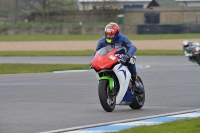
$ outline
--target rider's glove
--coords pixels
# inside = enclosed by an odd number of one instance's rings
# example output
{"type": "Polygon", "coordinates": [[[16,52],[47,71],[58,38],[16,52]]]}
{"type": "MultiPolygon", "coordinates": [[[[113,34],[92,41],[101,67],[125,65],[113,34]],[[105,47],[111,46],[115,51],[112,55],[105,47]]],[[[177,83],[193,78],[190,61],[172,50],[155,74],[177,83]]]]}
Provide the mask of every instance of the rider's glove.
{"type": "Polygon", "coordinates": [[[130,60],[130,56],[128,55],[122,55],[120,59],[120,63],[124,64],[122,65],[127,65],[130,60]]]}

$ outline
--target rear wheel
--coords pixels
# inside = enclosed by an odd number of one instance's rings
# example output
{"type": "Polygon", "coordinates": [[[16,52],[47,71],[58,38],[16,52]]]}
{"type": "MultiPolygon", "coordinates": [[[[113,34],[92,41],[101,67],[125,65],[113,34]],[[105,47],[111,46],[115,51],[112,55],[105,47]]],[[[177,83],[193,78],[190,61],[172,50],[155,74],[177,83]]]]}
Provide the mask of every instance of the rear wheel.
{"type": "Polygon", "coordinates": [[[110,90],[109,87],[109,81],[107,80],[101,80],[100,79],[98,88],[99,98],[100,102],[104,110],[108,112],[112,112],[114,110],[116,103],[116,98],[114,90],[110,90]]]}
{"type": "Polygon", "coordinates": [[[197,59],[197,64],[200,65],[200,56],[198,56],[197,59]]]}
{"type": "MultiPolygon", "coordinates": [[[[143,107],[145,100],[145,90],[143,87],[144,92],[143,90],[143,93],[139,94],[138,93],[134,93],[135,97],[135,98],[131,104],[129,106],[133,109],[139,109],[143,107]]],[[[143,83],[140,77],[138,75],[139,80],[143,86],[144,87],[143,83]]]]}

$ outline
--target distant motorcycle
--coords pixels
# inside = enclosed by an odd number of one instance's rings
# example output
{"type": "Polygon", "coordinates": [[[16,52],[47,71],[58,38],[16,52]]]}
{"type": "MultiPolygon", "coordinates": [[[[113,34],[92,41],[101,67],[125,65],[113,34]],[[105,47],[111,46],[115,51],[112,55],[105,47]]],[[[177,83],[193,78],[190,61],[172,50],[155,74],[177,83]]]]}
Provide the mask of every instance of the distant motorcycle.
{"type": "MultiPolygon", "coordinates": [[[[138,93],[135,86],[134,82],[131,78],[131,74],[126,66],[120,63],[120,55],[115,54],[118,50],[115,48],[108,47],[104,47],[99,50],[96,53],[92,61],[91,66],[95,71],[96,73],[97,79],[99,80],[98,91],[99,98],[101,105],[105,111],[110,112],[114,111],[115,105],[128,105],[133,109],[139,109],[143,107],[145,100],[145,89],[142,93],[138,93]]],[[[142,81],[140,77],[138,76],[140,83],[144,86],[142,81]]]]}
{"type": "Polygon", "coordinates": [[[198,47],[195,47],[191,50],[188,52],[193,56],[188,56],[189,61],[193,62],[194,63],[198,63],[196,64],[200,65],[200,46],[196,46],[198,47]]]}

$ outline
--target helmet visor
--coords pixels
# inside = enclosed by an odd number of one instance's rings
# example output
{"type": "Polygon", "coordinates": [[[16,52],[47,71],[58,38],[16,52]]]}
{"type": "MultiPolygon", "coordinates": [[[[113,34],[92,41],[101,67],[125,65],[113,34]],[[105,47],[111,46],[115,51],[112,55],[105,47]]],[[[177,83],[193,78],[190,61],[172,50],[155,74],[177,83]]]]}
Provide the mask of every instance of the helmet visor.
{"type": "Polygon", "coordinates": [[[115,38],[113,37],[116,35],[113,34],[106,34],[106,38],[109,39],[115,38]]]}

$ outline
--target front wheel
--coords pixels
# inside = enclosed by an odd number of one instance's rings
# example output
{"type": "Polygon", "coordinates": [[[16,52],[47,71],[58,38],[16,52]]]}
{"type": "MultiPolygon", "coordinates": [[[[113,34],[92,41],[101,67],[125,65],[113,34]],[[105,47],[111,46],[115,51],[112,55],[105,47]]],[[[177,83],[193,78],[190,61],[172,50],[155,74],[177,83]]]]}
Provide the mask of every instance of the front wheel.
{"type": "Polygon", "coordinates": [[[145,91],[143,83],[140,77],[138,75],[139,80],[143,86],[143,93],[139,94],[134,93],[135,97],[135,98],[131,104],[129,106],[133,109],[139,109],[143,107],[145,100],[145,91]]]}
{"type": "Polygon", "coordinates": [[[109,89],[109,81],[107,80],[101,80],[100,79],[98,88],[99,98],[100,102],[104,110],[108,112],[112,112],[114,110],[116,103],[116,97],[114,91],[109,89]]]}

